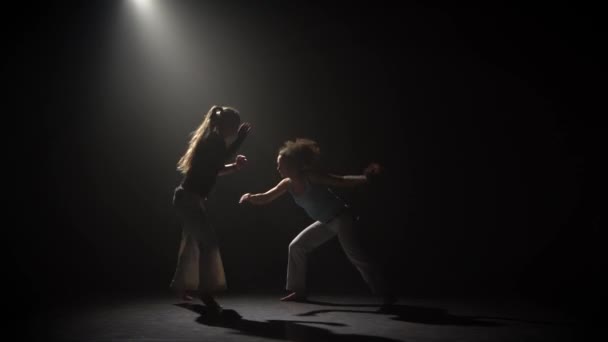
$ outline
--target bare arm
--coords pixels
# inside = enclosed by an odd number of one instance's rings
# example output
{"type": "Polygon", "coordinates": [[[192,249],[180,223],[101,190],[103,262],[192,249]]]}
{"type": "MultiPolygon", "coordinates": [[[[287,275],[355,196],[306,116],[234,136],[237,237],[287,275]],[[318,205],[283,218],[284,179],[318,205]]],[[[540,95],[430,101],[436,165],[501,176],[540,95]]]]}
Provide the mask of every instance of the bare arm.
{"type": "Polygon", "coordinates": [[[323,174],[313,174],[315,175],[310,175],[310,179],[314,182],[334,187],[354,187],[366,183],[368,180],[366,175],[345,175],[323,174]]]}
{"type": "Polygon", "coordinates": [[[310,177],[313,182],[335,187],[354,187],[368,182],[370,176],[380,173],[381,167],[376,163],[372,163],[367,166],[361,175],[338,175],[323,173],[311,174],[310,177]]]}
{"type": "Polygon", "coordinates": [[[289,178],[283,178],[276,186],[269,190],[263,193],[253,194],[247,193],[242,196],[239,202],[240,203],[248,202],[255,205],[262,205],[267,204],[273,201],[278,198],[286,192],[291,181],[289,178]]]}
{"type": "Polygon", "coordinates": [[[231,174],[237,171],[238,169],[237,164],[235,163],[230,163],[232,164],[228,164],[224,165],[224,168],[220,169],[218,173],[218,176],[223,176],[231,174]]]}
{"type": "Polygon", "coordinates": [[[235,159],[234,163],[224,165],[224,167],[218,171],[218,176],[222,176],[230,174],[235,172],[239,170],[244,167],[247,163],[248,161],[246,157],[242,155],[238,155],[235,159]]]}

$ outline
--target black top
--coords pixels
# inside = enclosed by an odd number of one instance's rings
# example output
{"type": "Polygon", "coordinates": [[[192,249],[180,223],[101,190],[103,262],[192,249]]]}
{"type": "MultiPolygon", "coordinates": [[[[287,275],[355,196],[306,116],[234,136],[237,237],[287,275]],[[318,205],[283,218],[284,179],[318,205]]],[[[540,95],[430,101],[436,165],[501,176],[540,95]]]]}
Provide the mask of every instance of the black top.
{"type": "Polygon", "coordinates": [[[196,193],[202,197],[206,197],[212,189],[215,183],[218,172],[223,168],[225,163],[238,148],[243,141],[244,138],[239,137],[231,146],[227,148],[223,139],[217,132],[212,132],[200,142],[194,152],[189,170],[185,175],[181,184],[184,189],[196,193]]]}

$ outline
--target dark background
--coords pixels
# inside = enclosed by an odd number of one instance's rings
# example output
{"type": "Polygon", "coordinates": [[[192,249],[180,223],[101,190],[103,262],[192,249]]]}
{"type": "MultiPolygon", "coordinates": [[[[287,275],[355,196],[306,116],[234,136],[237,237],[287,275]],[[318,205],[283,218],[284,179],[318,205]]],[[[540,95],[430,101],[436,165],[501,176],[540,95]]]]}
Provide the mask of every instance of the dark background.
{"type": "MultiPolygon", "coordinates": [[[[139,9],[127,1],[86,1],[8,10],[4,33],[9,35],[4,74],[11,76],[9,98],[14,109],[5,113],[5,152],[16,160],[5,166],[9,213],[5,224],[10,266],[6,281],[16,294],[25,294],[34,308],[92,294],[168,291],[181,232],[171,207],[172,190],[181,180],[175,169],[189,136],[212,104],[234,105],[255,128],[239,153],[247,155],[251,164],[241,173],[220,178],[210,198],[210,214],[219,235],[230,291],[283,290],[289,241],[311,222],[287,195],[267,207],[238,206],[240,193],[265,191],[279,180],[275,167],[276,151],[287,138],[308,137],[320,142],[325,167],[339,174],[357,174],[372,160],[385,166],[385,173],[363,188],[338,191],[362,213],[361,230],[371,251],[386,259],[401,295],[519,295],[569,307],[591,303],[601,287],[599,277],[606,255],[599,228],[606,223],[598,201],[603,152],[600,99],[602,30],[595,10],[555,4],[540,8],[432,8],[411,2],[409,7],[315,5],[298,1],[238,2],[159,1],[161,9],[139,9]]],[[[311,255],[310,276],[311,290],[341,293],[366,293],[366,287],[334,239],[311,255]]]]}

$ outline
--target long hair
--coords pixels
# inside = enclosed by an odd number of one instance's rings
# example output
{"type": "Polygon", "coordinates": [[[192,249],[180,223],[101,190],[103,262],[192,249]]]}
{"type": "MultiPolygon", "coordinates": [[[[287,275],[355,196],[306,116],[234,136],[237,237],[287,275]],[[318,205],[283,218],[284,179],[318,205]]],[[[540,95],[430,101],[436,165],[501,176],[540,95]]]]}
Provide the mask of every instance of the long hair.
{"type": "Polygon", "coordinates": [[[320,157],[320,149],[318,143],[312,140],[304,138],[296,138],[298,139],[286,141],[279,150],[279,154],[285,162],[294,167],[300,173],[312,171],[318,168],[318,164],[320,157]]]}
{"type": "Polygon", "coordinates": [[[197,148],[204,139],[208,136],[211,131],[217,127],[220,121],[234,121],[238,125],[240,118],[238,111],[231,107],[213,105],[206,114],[202,122],[195,131],[191,132],[191,137],[186,151],[177,163],[177,170],[184,174],[186,174],[190,169],[193,157],[197,148]]]}

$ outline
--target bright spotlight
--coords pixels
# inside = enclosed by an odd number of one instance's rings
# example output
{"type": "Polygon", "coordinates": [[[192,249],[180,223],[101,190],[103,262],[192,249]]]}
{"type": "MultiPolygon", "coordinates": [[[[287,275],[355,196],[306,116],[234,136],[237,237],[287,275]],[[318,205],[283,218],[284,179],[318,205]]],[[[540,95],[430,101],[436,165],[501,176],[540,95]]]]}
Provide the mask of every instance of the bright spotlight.
{"type": "Polygon", "coordinates": [[[151,0],[129,0],[138,7],[143,8],[150,6],[150,3],[153,1],[151,0]]]}

